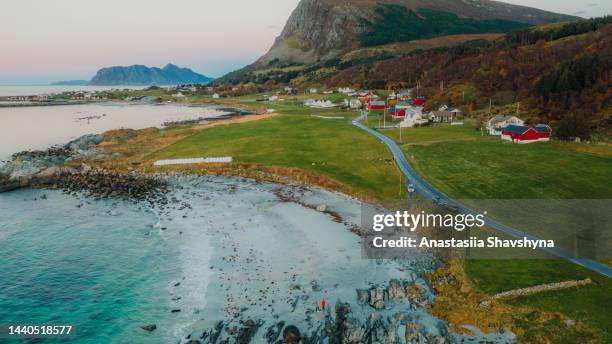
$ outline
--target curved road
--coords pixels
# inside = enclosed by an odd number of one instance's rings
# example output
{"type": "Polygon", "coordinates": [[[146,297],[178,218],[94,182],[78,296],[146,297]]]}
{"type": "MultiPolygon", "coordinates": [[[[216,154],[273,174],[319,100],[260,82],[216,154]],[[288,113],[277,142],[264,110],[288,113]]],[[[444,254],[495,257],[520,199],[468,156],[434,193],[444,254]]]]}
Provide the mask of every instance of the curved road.
{"type": "MultiPolygon", "coordinates": [[[[398,166],[402,172],[414,186],[417,192],[427,199],[433,200],[437,198],[442,202],[451,207],[458,209],[461,213],[477,215],[478,213],[453,199],[430,184],[421,177],[407,161],[404,154],[396,143],[388,137],[360,123],[361,120],[367,116],[367,112],[363,112],[362,115],[352,121],[354,125],[380,139],[389,149],[393,155],[398,166]]],[[[567,260],[612,279],[612,267],[597,262],[590,259],[582,258],[576,256],[570,252],[556,248],[541,248],[546,252],[553,255],[567,260]]],[[[526,238],[532,240],[538,240],[538,238],[526,233],[520,231],[485,216],[485,221],[486,225],[499,231],[518,239],[526,238]]]]}

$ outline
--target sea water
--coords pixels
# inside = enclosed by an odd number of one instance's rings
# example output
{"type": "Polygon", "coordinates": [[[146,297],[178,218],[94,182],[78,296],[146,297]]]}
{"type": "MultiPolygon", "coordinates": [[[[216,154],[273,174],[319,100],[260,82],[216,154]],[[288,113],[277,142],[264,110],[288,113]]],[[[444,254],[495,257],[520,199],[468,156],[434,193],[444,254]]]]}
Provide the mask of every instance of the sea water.
{"type": "Polygon", "coordinates": [[[200,107],[171,104],[160,105],[120,103],[109,102],[83,105],[66,105],[0,108],[0,160],[4,160],[13,153],[24,150],[47,148],[51,145],[62,144],[86,134],[98,134],[110,130],[120,128],[140,129],[150,127],[160,127],[164,122],[169,122],[211,118],[218,117],[227,113],[208,107],[200,107]]]}
{"type": "Polygon", "coordinates": [[[93,201],[64,194],[58,191],[25,189],[0,195],[0,324],[71,324],[76,326],[76,338],[69,341],[79,343],[105,343],[166,342],[174,337],[170,330],[174,325],[168,315],[167,283],[180,272],[176,249],[166,244],[153,227],[158,222],[155,214],[138,205],[121,201],[93,201]],[[138,327],[153,322],[166,322],[156,334],[148,335],[138,327]]]}

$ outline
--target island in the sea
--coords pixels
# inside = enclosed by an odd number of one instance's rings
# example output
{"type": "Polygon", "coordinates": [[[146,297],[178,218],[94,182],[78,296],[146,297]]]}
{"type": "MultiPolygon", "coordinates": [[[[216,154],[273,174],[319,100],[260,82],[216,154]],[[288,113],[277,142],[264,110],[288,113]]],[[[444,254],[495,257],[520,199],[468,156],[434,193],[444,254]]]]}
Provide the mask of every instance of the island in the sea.
{"type": "Polygon", "coordinates": [[[192,84],[206,84],[214,79],[195,72],[188,68],[182,68],[172,64],[167,64],[164,68],[152,67],[148,67],[143,65],[121,66],[115,66],[100,69],[90,81],[81,80],[61,81],[53,83],[53,85],[65,85],[78,86],[82,85],[105,86],[115,86],[119,85],[136,86],[167,85],[192,84]]]}

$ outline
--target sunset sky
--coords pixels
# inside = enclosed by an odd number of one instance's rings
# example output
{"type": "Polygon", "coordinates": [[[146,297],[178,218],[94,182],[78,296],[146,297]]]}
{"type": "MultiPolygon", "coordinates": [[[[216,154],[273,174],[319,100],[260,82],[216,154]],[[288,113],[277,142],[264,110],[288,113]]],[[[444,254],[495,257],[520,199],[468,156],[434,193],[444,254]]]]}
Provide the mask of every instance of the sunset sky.
{"type": "MultiPolygon", "coordinates": [[[[0,12],[0,84],[38,84],[52,81],[75,79],[90,79],[98,69],[107,66],[141,64],[160,67],[170,62],[193,69],[208,76],[217,77],[251,62],[268,50],[299,0],[178,0],[168,1],[144,0],[116,0],[94,1],[70,0],[3,0],[0,12]]],[[[572,0],[512,0],[507,2],[587,17],[612,13],[612,0],[597,0],[584,2],[572,0]]]]}

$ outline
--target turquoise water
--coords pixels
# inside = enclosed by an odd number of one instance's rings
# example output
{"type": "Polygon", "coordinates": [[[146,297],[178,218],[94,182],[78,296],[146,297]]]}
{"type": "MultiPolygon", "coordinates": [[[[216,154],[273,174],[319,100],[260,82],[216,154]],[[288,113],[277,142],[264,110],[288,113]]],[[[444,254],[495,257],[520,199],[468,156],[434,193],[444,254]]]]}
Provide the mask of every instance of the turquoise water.
{"type": "Polygon", "coordinates": [[[151,334],[146,333],[138,327],[148,323],[172,322],[169,310],[168,282],[174,278],[176,265],[175,251],[160,238],[153,226],[157,222],[155,214],[138,209],[137,205],[121,202],[90,202],[57,192],[29,190],[0,194],[0,323],[47,323],[76,325],[78,340],[72,338],[69,342],[88,343],[105,343],[166,342],[173,337],[171,333],[162,329],[151,334]],[[40,199],[44,193],[48,199],[40,199]]]}

